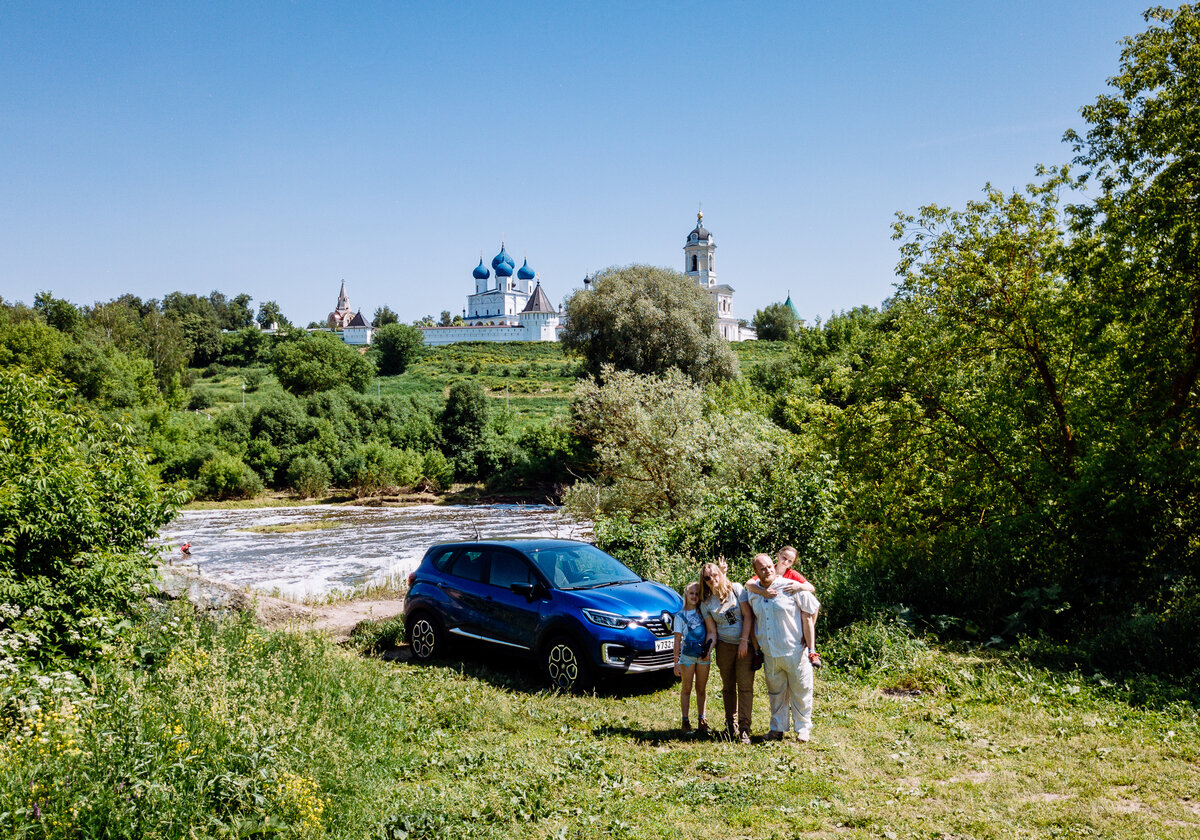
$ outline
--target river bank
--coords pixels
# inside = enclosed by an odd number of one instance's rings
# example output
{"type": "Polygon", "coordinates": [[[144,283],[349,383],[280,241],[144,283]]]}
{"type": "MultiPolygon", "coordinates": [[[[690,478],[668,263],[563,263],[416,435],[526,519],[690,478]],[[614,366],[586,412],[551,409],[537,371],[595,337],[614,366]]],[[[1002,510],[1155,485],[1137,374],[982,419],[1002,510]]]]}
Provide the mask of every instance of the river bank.
{"type": "Polygon", "coordinates": [[[159,590],[172,598],[187,600],[206,612],[220,613],[251,612],[257,625],[267,630],[320,631],[339,644],[349,641],[355,629],[364,622],[382,622],[403,614],[404,596],[399,593],[372,594],[358,598],[348,598],[320,604],[304,604],[210,579],[183,566],[159,564],[159,590]]]}

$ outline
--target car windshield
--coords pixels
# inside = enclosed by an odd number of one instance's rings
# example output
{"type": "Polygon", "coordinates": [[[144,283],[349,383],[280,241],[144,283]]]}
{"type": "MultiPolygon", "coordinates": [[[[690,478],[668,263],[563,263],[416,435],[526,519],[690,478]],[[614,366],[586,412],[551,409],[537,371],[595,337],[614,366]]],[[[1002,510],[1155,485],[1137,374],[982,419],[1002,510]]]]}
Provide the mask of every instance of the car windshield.
{"type": "Polygon", "coordinates": [[[526,552],[541,572],[556,588],[570,590],[585,589],[617,584],[639,582],[641,578],[617,560],[593,546],[584,544],[576,546],[557,546],[549,548],[530,550],[526,552]]]}

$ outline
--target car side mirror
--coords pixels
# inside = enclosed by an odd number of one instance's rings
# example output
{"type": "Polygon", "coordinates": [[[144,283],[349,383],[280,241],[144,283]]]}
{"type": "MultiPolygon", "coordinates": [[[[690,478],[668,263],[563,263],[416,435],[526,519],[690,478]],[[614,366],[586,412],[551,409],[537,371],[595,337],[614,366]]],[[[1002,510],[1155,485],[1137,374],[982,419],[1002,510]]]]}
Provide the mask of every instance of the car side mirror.
{"type": "Polygon", "coordinates": [[[538,587],[536,583],[511,583],[510,590],[515,594],[524,596],[528,602],[532,602],[536,598],[538,587]]]}

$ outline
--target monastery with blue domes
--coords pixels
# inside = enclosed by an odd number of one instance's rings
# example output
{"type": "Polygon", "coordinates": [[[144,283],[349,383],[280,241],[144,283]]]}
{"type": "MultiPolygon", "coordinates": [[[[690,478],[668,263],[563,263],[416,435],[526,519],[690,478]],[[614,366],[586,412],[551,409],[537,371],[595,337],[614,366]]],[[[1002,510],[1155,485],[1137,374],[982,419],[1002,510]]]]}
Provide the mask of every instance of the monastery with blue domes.
{"type": "Polygon", "coordinates": [[[467,305],[461,326],[421,327],[426,345],[439,345],[465,341],[557,341],[562,314],[554,308],[542,287],[536,272],[530,268],[527,259],[518,270],[502,242],[501,250],[492,260],[490,269],[484,264],[482,256],[473,273],[475,291],[467,297],[467,305]]]}
{"type": "MultiPolygon", "coordinates": [[[[556,341],[565,317],[560,309],[556,309],[543,289],[538,274],[529,266],[527,258],[518,269],[502,240],[500,252],[486,266],[482,256],[473,271],[474,292],[467,296],[467,306],[454,326],[420,327],[426,345],[440,345],[471,341],[501,342],[520,341],[556,341]]],[[[695,228],[687,235],[684,246],[684,275],[709,292],[715,312],[717,333],[729,341],[755,339],[754,331],[740,323],[733,310],[733,287],[717,282],[715,264],[716,245],[713,236],[703,225],[703,213],[698,213],[695,228]]],[[[346,343],[369,344],[372,327],[359,313],[352,313],[343,283],[336,310],[329,315],[329,327],[342,330],[346,343]]]]}

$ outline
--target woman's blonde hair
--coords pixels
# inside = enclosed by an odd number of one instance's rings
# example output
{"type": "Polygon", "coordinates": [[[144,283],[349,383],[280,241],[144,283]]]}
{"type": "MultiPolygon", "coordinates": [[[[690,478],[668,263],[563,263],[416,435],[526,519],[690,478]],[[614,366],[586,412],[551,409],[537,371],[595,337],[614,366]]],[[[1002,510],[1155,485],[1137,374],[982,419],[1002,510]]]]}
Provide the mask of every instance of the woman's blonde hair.
{"type": "Polygon", "coordinates": [[[732,591],[732,585],[727,576],[718,564],[711,562],[702,565],[700,577],[700,602],[702,603],[708,600],[711,595],[717,595],[718,599],[723,602],[732,591]]]}

